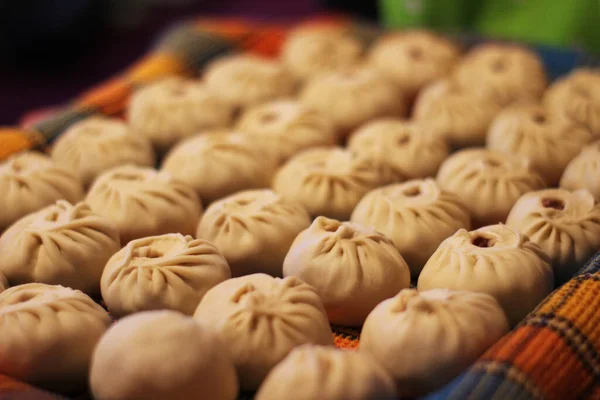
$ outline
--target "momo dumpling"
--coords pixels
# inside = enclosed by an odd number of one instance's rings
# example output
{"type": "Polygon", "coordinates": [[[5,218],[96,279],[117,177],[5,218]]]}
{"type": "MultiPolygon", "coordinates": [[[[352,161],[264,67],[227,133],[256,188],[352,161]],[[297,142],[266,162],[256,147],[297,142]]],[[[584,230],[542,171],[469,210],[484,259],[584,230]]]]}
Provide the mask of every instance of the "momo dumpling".
{"type": "Polygon", "coordinates": [[[585,189],[591,193],[597,202],[600,202],[600,140],[586,146],[567,166],[560,180],[560,187],[571,190],[581,189],[585,189]]]}
{"type": "Polygon", "coordinates": [[[273,189],[286,200],[298,202],[314,217],[321,215],[341,220],[348,220],[355,206],[365,194],[376,187],[389,182],[385,178],[374,161],[342,148],[318,148],[305,151],[290,159],[276,174],[273,183],[273,189]]]}
{"type": "Polygon", "coordinates": [[[541,177],[530,168],[529,163],[525,158],[488,149],[466,149],[451,155],[442,165],[437,176],[437,183],[441,189],[453,193],[458,196],[467,207],[472,219],[472,226],[477,227],[504,222],[514,204],[526,192],[542,189],[545,185],[541,177]]]}
{"type": "Polygon", "coordinates": [[[91,368],[90,387],[95,400],[122,400],[143,399],[166,400],[187,400],[197,398],[216,400],[236,400],[239,389],[235,368],[219,338],[209,329],[195,322],[192,318],[173,311],[146,311],[119,320],[103,336],[94,352],[91,368]]]}
{"type": "Polygon", "coordinates": [[[97,343],[111,323],[111,318],[103,308],[82,292],[65,287],[33,283],[13,287],[0,294],[0,374],[50,390],[64,392],[75,392],[85,389],[93,351],[97,343]]]}
{"type": "Polygon", "coordinates": [[[310,147],[327,146],[334,146],[338,141],[332,125],[327,116],[315,110],[310,109],[293,100],[279,100],[250,108],[241,118],[237,126],[239,132],[249,135],[252,141],[261,143],[261,147],[266,147],[269,152],[273,154],[277,161],[282,162],[299,152],[310,147]]]}
{"type": "Polygon", "coordinates": [[[200,131],[229,125],[233,117],[233,107],[222,101],[217,93],[202,82],[177,78],[170,78],[149,85],[135,92],[130,101],[128,111],[128,120],[134,133],[146,137],[151,141],[158,152],[163,153],[179,141],[200,131]]]}
{"type": "Polygon", "coordinates": [[[440,165],[449,153],[449,147],[446,141],[430,133],[426,127],[422,124],[389,118],[391,119],[381,119],[366,123],[351,135],[348,142],[348,150],[372,160],[379,166],[385,176],[389,176],[391,181],[398,181],[435,176],[440,165]]]}
{"type": "Polygon", "coordinates": [[[4,275],[0,272],[0,293],[1,293],[10,287],[8,281],[4,275]]]}
{"type": "Polygon", "coordinates": [[[198,226],[196,237],[207,240],[215,245],[228,261],[233,276],[241,276],[256,273],[264,273],[276,276],[282,276],[282,265],[285,257],[296,236],[310,225],[310,217],[301,205],[293,201],[287,201],[277,194],[270,190],[251,190],[236,193],[212,204],[208,207],[198,226]]]}
{"type": "Polygon", "coordinates": [[[442,289],[426,290],[405,289],[392,298],[381,303],[369,315],[361,331],[359,353],[365,353],[371,356],[393,376],[400,396],[409,398],[422,396],[444,385],[460,374],[503,336],[508,332],[509,328],[505,314],[494,298],[487,294],[464,291],[455,291],[442,289]]]}
{"type": "Polygon", "coordinates": [[[287,400],[312,400],[316,399],[339,400],[363,400],[367,399],[382,400],[397,400],[397,396],[394,382],[389,373],[364,352],[349,351],[325,346],[303,345],[295,349],[282,361],[269,374],[255,397],[256,400],[281,400],[283,395],[287,400]]]}
{"type": "Polygon", "coordinates": [[[155,163],[155,157],[151,142],[147,138],[140,135],[133,134],[128,126],[120,120],[102,117],[91,117],[73,125],[58,138],[52,149],[52,157],[58,165],[76,173],[86,187],[91,185],[97,176],[109,169],[125,164],[129,164],[152,167],[155,163]]]}
{"type": "Polygon", "coordinates": [[[317,217],[310,227],[297,236],[288,253],[283,264],[283,276],[295,276],[314,287],[323,301],[330,322],[337,325],[360,326],[366,317],[378,303],[392,296],[410,285],[410,272],[406,263],[389,238],[371,228],[348,222],[342,222],[324,217],[317,217]]]}
{"type": "Polygon", "coordinates": [[[547,189],[539,191],[527,193],[520,198],[511,211],[507,219],[508,226],[528,236],[531,241],[539,245],[550,258],[554,271],[555,281],[560,284],[571,278],[584,263],[600,250],[600,205],[596,204],[592,195],[584,189],[573,192],[563,189],[547,189]]]}
{"type": "Polygon", "coordinates": [[[212,288],[203,298],[194,315],[194,320],[213,328],[225,345],[236,366],[242,390],[256,390],[272,368],[288,355],[292,349],[302,344],[333,345],[333,335],[320,297],[311,286],[294,277],[281,279],[262,274],[253,274],[243,277],[230,279],[212,288]]]}
{"type": "Polygon", "coordinates": [[[168,233],[193,234],[197,223],[201,215],[202,209],[198,198],[193,189],[175,179],[167,172],[160,172],[153,169],[126,165],[126,166],[114,168],[101,175],[95,182],[88,193],[86,201],[94,212],[111,220],[119,230],[122,246],[134,239],[168,233]]]}
{"type": "Polygon", "coordinates": [[[539,105],[520,105],[506,110],[500,113],[491,125],[487,138],[487,148],[510,154],[520,155],[528,160],[531,166],[542,178],[548,186],[556,186],[566,166],[579,152],[584,145],[592,140],[591,133],[585,128],[563,119],[557,118],[548,113],[539,105]]]}
{"type": "Polygon", "coordinates": [[[198,135],[183,141],[168,154],[163,164],[162,169],[193,188],[201,199],[207,204],[236,192],[243,190],[269,187],[276,168],[276,160],[272,157],[266,155],[261,150],[261,146],[257,146],[255,138],[235,133],[225,132],[211,132],[198,135]]]}
{"type": "Polygon", "coordinates": [[[110,257],[120,249],[120,241],[117,227],[109,220],[94,213],[86,203],[71,204],[64,200],[60,200],[56,203],[23,218],[8,228],[0,238],[0,269],[13,285],[36,282],[54,285],[60,285],[80,290],[92,296],[100,294],[100,279],[105,266],[110,257]]]}
{"type": "Polygon", "coordinates": [[[59,166],[49,157],[40,153],[32,152],[24,152],[12,156],[0,165],[0,190],[3,194],[0,198],[0,232],[22,217],[54,203],[58,200],[64,199],[72,203],[79,201],[83,196],[83,189],[81,184],[74,174],[59,166]]]}
{"type": "Polygon", "coordinates": [[[119,317],[147,310],[169,309],[192,315],[204,295],[209,289],[231,277],[231,272],[226,260],[212,244],[207,241],[177,234],[167,234],[158,236],[147,237],[131,241],[121,250],[109,259],[102,277],[102,297],[112,315],[119,317]]]}
{"type": "Polygon", "coordinates": [[[459,290],[468,290],[492,295],[503,308],[511,325],[516,325],[544,299],[553,290],[553,274],[548,257],[539,246],[517,231],[505,225],[500,224],[488,226],[472,231],[461,229],[443,242],[425,265],[419,277],[417,287],[419,291],[440,288],[459,290]]]}
{"type": "Polygon", "coordinates": [[[395,246],[409,266],[413,278],[417,278],[422,268],[441,242],[461,228],[470,229],[470,216],[466,207],[456,195],[440,189],[439,185],[432,179],[413,180],[398,184],[394,184],[375,189],[364,196],[352,213],[350,220],[355,223],[372,227],[390,238],[395,246]]]}

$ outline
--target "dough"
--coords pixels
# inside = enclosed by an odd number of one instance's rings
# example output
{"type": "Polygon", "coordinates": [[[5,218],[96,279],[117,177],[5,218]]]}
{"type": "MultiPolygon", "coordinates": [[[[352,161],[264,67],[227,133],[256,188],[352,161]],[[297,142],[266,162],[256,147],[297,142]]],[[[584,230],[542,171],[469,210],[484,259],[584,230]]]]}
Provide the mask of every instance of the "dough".
{"type": "Polygon", "coordinates": [[[444,288],[456,290],[468,290],[490,294],[497,300],[506,313],[511,326],[515,326],[547,296],[553,288],[553,273],[547,256],[539,246],[520,233],[504,225],[500,224],[484,227],[474,231],[460,230],[443,242],[425,265],[419,278],[417,287],[419,291],[437,288],[444,288]]]}
{"type": "Polygon", "coordinates": [[[305,151],[290,159],[276,174],[273,183],[273,189],[285,200],[298,202],[304,206],[313,217],[322,215],[340,220],[348,220],[352,211],[361,198],[369,191],[388,182],[372,160],[357,155],[343,148],[318,148],[305,151]]]}
{"type": "Polygon", "coordinates": [[[256,400],[308,400],[320,399],[335,400],[363,400],[367,399],[386,400],[396,400],[397,396],[393,380],[387,372],[369,356],[362,353],[321,346],[305,345],[296,348],[280,363],[272,370],[256,395],[256,400]]]}
{"type": "Polygon", "coordinates": [[[13,285],[35,282],[53,285],[61,285],[80,290],[92,296],[100,294],[100,279],[105,266],[110,257],[120,249],[120,240],[117,228],[111,221],[94,213],[86,203],[71,204],[64,200],[59,200],[54,204],[23,218],[8,228],[0,238],[0,272],[4,273],[13,285]]]}
{"type": "Polygon", "coordinates": [[[9,284],[5,276],[1,273],[0,274],[0,293],[1,293],[7,289],[9,288],[9,284]]]}
{"type": "Polygon", "coordinates": [[[508,154],[486,149],[468,149],[456,153],[449,157],[442,165],[437,176],[437,182],[441,189],[456,194],[467,207],[472,219],[472,226],[477,227],[504,222],[510,210],[520,196],[530,191],[542,189],[544,184],[541,178],[530,168],[527,160],[519,156],[508,154]]]}
{"type": "Polygon", "coordinates": [[[224,343],[236,365],[242,390],[256,390],[272,368],[283,359],[296,346],[307,343],[325,345],[333,345],[333,335],[321,299],[311,286],[294,277],[289,277],[284,279],[274,278],[265,274],[255,274],[228,280],[209,290],[196,310],[194,317],[198,322],[214,328],[224,343]]]}
{"type": "Polygon", "coordinates": [[[53,391],[64,393],[84,390],[87,384],[89,368],[94,347],[111,323],[110,315],[83,292],[60,286],[32,283],[13,287],[0,294],[0,373],[21,381],[53,391]]]}
{"type": "Polygon", "coordinates": [[[126,164],[131,164],[151,167],[155,165],[155,157],[151,142],[145,137],[131,133],[127,125],[119,120],[105,117],[91,117],[74,124],[58,138],[52,150],[52,157],[57,164],[70,171],[76,172],[81,181],[86,187],[90,186],[98,175],[111,168],[126,164]]]}
{"type": "Polygon", "coordinates": [[[560,187],[571,190],[582,189],[588,190],[594,197],[596,201],[600,202],[600,141],[597,141],[585,147],[567,166],[560,180],[560,187]]]}
{"type": "Polygon", "coordinates": [[[351,217],[352,222],[371,227],[382,233],[392,240],[394,245],[408,264],[412,277],[416,279],[426,262],[442,241],[462,228],[470,229],[470,216],[466,207],[456,195],[442,190],[434,180],[429,179],[424,180],[414,180],[378,188],[365,195],[354,210],[351,217]]]}
{"type": "Polygon", "coordinates": [[[233,276],[241,276],[261,272],[276,276],[282,276],[282,264],[286,255],[296,236],[310,225],[310,217],[301,205],[293,201],[287,201],[277,194],[270,190],[252,190],[237,193],[214,203],[208,208],[197,229],[197,237],[207,240],[215,245],[225,257],[229,263],[233,276]]]}
{"type": "Polygon", "coordinates": [[[83,196],[83,189],[78,179],[68,171],[60,167],[48,156],[35,152],[24,152],[9,157],[4,163],[0,164],[0,206],[0,232],[22,217],[32,212],[37,211],[61,199],[65,199],[70,202],[78,202],[83,196]]]}
{"type": "Polygon", "coordinates": [[[295,276],[314,287],[323,301],[330,322],[337,325],[354,326],[361,326],[369,312],[380,302],[392,296],[410,285],[410,274],[407,264],[395,248],[391,240],[373,229],[349,222],[342,222],[324,217],[317,217],[309,228],[298,235],[285,258],[283,265],[284,276],[295,276]]]}
{"type": "Polygon", "coordinates": [[[590,193],[585,190],[573,192],[563,189],[547,189],[539,191],[527,193],[518,200],[508,216],[507,225],[527,236],[533,242],[539,245],[550,258],[554,271],[555,281],[562,283],[571,278],[581,267],[588,260],[600,249],[600,205],[595,204],[594,199],[590,193]]]}
{"type": "Polygon", "coordinates": [[[111,327],[99,343],[94,353],[91,370],[91,387],[94,398],[98,400],[128,400],[132,399],[179,400],[187,400],[197,398],[216,400],[237,400],[238,384],[235,369],[218,337],[206,327],[196,323],[192,318],[173,311],[147,311],[124,318],[111,327]]]}
{"type": "Polygon", "coordinates": [[[86,200],[93,211],[113,221],[119,229],[122,246],[134,239],[167,233],[193,234],[196,225],[201,215],[202,209],[194,190],[174,178],[167,172],[159,172],[153,169],[127,165],[109,170],[99,177],[89,191],[86,200]]]}
{"type": "Polygon", "coordinates": [[[404,289],[393,298],[380,303],[368,317],[361,331],[360,353],[365,353],[370,355],[394,376],[400,397],[419,397],[443,386],[461,373],[481,356],[485,351],[499,340],[509,329],[506,317],[495,299],[487,294],[464,291],[454,291],[442,289],[426,290],[404,289]]]}

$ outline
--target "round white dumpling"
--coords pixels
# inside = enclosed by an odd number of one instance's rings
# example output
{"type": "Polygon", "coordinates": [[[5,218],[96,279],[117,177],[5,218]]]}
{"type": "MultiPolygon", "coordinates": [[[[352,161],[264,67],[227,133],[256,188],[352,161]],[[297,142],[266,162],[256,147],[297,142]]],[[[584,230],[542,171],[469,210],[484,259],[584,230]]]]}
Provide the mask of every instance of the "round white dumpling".
{"type": "Polygon", "coordinates": [[[419,277],[417,286],[420,291],[438,288],[465,290],[490,294],[497,300],[506,313],[511,326],[516,325],[544,299],[553,290],[553,274],[548,257],[537,244],[530,241],[524,234],[501,224],[488,226],[472,231],[461,229],[443,242],[425,265],[419,277]]]}
{"type": "Polygon", "coordinates": [[[111,327],[101,339],[94,353],[91,368],[91,390],[95,400],[129,400],[133,399],[184,400],[199,398],[214,400],[236,400],[239,391],[235,368],[219,338],[209,328],[197,323],[191,318],[174,311],[147,311],[124,318],[111,327]]]}
{"type": "Polygon", "coordinates": [[[317,217],[309,228],[297,236],[288,253],[283,264],[283,276],[295,276],[314,287],[323,301],[330,323],[349,326],[361,326],[368,314],[378,303],[392,296],[410,285],[410,272],[406,263],[389,238],[371,228],[348,222],[342,222],[324,217],[317,217]]]}
{"type": "Polygon", "coordinates": [[[584,189],[590,192],[594,197],[596,201],[600,202],[600,140],[586,146],[566,167],[560,181],[560,187],[571,190],[584,189]]]}

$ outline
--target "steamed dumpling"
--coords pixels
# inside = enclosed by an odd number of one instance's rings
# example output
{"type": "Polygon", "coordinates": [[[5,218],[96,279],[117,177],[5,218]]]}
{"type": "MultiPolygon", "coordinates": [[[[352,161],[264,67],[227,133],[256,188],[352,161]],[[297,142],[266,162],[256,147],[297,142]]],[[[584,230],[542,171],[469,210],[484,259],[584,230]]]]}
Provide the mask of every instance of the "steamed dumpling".
{"type": "Polygon", "coordinates": [[[487,226],[471,232],[461,229],[442,243],[426,264],[420,274],[417,287],[419,291],[440,288],[488,293],[498,301],[504,310],[511,325],[516,325],[549,294],[553,287],[553,273],[547,256],[539,246],[520,233],[503,224],[487,226]]]}
{"type": "Polygon", "coordinates": [[[389,237],[408,265],[413,278],[417,277],[428,259],[434,252],[442,241],[462,228],[470,229],[470,216],[466,207],[456,195],[442,190],[433,179],[410,181],[378,188],[365,195],[354,210],[350,220],[361,225],[370,226],[389,237]]]}
{"type": "Polygon", "coordinates": [[[302,344],[333,345],[333,335],[321,299],[311,286],[294,277],[279,279],[261,273],[228,280],[212,288],[203,298],[194,315],[194,319],[215,329],[225,345],[236,366],[242,390],[256,390],[272,368],[283,359],[294,348],[302,344]]]}
{"type": "Polygon", "coordinates": [[[129,164],[152,167],[155,163],[155,157],[151,143],[147,138],[132,133],[127,125],[119,120],[102,117],[91,117],[73,125],[58,138],[52,150],[52,158],[61,166],[70,171],[76,172],[82,182],[86,186],[90,186],[97,176],[108,169],[125,164],[129,164]]]}
{"type": "Polygon", "coordinates": [[[334,324],[350,326],[361,326],[368,314],[376,305],[385,299],[393,296],[402,289],[410,286],[410,274],[407,264],[395,248],[391,240],[373,229],[349,222],[342,222],[324,217],[317,217],[309,228],[297,236],[288,253],[283,264],[284,276],[295,276],[314,287],[322,299],[330,321],[334,324]]]}
{"type": "Polygon", "coordinates": [[[420,291],[412,289],[405,289],[392,298],[380,303],[368,317],[361,331],[361,340],[359,353],[367,353],[391,373],[395,380],[399,395],[405,397],[418,397],[438,388],[449,382],[474,362],[492,345],[508,332],[509,327],[504,313],[494,298],[488,294],[439,289],[420,291]]]}
{"type": "Polygon", "coordinates": [[[560,187],[571,190],[582,189],[588,190],[594,197],[597,202],[600,202],[600,141],[596,141],[583,149],[567,166],[560,180],[560,187]]]}
{"type": "Polygon", "coordinates": [[[63,392],[78,391],[86,387],[89,368],[93,351],[98,341],[111,323],[110,316],[103,308],[82,292],[59,286],[31,283],[10,288],[0,294],[0,373],[11,377],[46,389],[63,392]]]}
{"type": "Polygon", "coordinates": [[[169,309],[192,315],[206,292],[214,286],[231,277],[231,272],[226,260],[212,244],[206,241],[179,234],[167,234],[159,236],[148,237],[131,241],[108,261],[102,277],[102,296],[108,308],[114,316],[118,317],[146,310],[169,309]]]}
{"type": "Polygon", "coordinates": [[[275,276],[282,276],[282,265],[285,257],[296,236],[310,225],[310,217],[301,205],[294,201],[287,201],[277,194],[270,190],[252,190],[239,192],[214,203],[208,207],[198,226],[197,237],[207,240],[215,245],[228,261],[233,277],[262,272],[275,276]]]}
{"type": "Polygon", "coordinates": [[[4,275],[0,272],[0,293],[1,293],[10,287],[8,281],[4,275]]]}
{"type": "Polygon", "coordinates": [[[442,165],[437,176],[437,182],[441,189],[456,194],[467,207],[472,219],[473,226],[477,227],[505,221],[512,207],[521,196],[527,192],[542,189],[544,184],[541,178],[531,169],[527,160],[521,157],[492,150],[482,149],[468,149],[456,153],[449,157],[442,165]]]}
{"type": "Polygon", "coordinates": [[[100,279],[105,266],[110,257],[120,249],[120,241],[117,227],[107,219],[93,212],[86,203],[71,204],[60,199],[56,204],[49,206],[18,221],[4,232],[0,239],[0,272],[3,272],[13,285],[35,282],[56,285],[61,285],[80,290],[92,296],[100,293],[100,279]]]}
{"type": "Polygon", "coordinates": [[[554,271],[554,275],[557,282],[561,283],[571,278],[584,263],[600,249],[600,205],[595,204],[594,199],[590,193],[585,190],[581,190],[574,192],[562,189],[548,189],[526,194],[519,199],[508,216],[507,225],[527,236],[533,242],[539,245],[550,258],[554,271]]]}
{"type": "Polygon", "coordinates": [[[153,169],[133,166],[128,165],[111,169],[100,176],[95,182],[88,193],[86,201],[95,212],[114,222],[119,230],[121,241],[123,245],[134,239],[143,237],[170,233],[193,234],[202,210],[198,198],[195,193],[190,187],[175,179],[167,172],[159,172],[153,169]]]}
{"type": "Polygon", "coordinates": [[[363,353],[322,346],[303,345],[296,348],[281,362],[271,371],[255,397],[256,400],[281,400],[283,396],[288,400],[313,400],[317,399],[336,400],[396,400],[397,396],[394,383],[390,375],[377,363],[369,356],[363,353]]]}
{"type": "Polygon", "coordinates": [[[83,196],[83,189],[81,184],[74,174],[59,166],[49,157],[40,153],[32,152],[24,152],[12,156],[0,165],[0,208],[0,232],[22,217],[32,212],[37,211],[56,202],[57,200],[64,199],[72,203],[79,201],[83,196]]]}

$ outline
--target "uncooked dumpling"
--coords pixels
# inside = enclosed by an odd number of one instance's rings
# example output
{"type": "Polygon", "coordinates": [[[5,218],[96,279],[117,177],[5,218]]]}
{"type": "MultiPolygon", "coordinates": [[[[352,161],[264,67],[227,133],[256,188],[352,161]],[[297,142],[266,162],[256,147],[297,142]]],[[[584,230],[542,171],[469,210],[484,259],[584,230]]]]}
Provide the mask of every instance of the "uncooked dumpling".
{"type": "Polygon", "coordinates": [[[594,197],[597,202],[600,202],[600,141],[596,141],[583,149],[567,166],[560,181],[560,187],[571,190],[582,189],[588,190],[594,197]]]}

